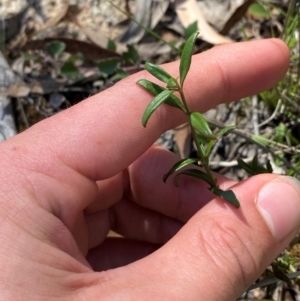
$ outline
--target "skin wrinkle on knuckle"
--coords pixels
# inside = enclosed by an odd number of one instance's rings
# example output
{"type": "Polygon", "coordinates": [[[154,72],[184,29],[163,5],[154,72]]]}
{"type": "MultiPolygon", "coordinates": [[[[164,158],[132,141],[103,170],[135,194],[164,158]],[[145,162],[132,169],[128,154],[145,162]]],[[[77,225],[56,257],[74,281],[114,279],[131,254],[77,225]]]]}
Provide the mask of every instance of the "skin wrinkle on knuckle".
{"type": "Polygon", "coordinates": [[[242,279],[241,285],[246,288],[247,284],[247,280],[249,276],[247,271],[249,270],[249,261],[252,268],[254,265],[257,272],[257,267],[251,253],[242,239],[238,236],[236,231],[229,225],[228,221],[221,222],[219,221],[210,220],[208,229],[205,233],[201,233],[201,238],[204,243],[203,245],[204,251],[226,276],[234,289],[237,286],[234,280],[239,281],[242,279]],[[232,267],[236,267],[239,271],[234,274],[242,276],[241,278],[235,279],[232,281],[231,273],[232,271],[232,267]],[[226,271],[229,273],[226,275],[226,271]]]}

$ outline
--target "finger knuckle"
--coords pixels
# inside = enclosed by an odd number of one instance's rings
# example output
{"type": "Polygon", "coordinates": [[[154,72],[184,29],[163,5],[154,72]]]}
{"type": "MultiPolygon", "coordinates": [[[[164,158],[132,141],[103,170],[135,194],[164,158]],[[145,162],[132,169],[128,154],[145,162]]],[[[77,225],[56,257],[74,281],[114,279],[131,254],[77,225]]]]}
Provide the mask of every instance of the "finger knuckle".
{"type": "Polygon", "coordinates": [[[253,243],[247,236],[244,231],[240,231],[241,229],[235,222],[231,223],[226,220],[211,220],[209,230],[204,233],[203,245],[205,252],[224,275],[226,277],[234,284],[238,283],[244,287],[247,287],[247,284],[252,277],[250,276],[258,271],[258,267],[251,251],[253,247],[253,243]],[[237,275],[234,280],[233,275],[237,275]],[[240,236],[243,232],[245,235],[240,236]],[[234,268],[235,273],[232,272],[234,268]]]}

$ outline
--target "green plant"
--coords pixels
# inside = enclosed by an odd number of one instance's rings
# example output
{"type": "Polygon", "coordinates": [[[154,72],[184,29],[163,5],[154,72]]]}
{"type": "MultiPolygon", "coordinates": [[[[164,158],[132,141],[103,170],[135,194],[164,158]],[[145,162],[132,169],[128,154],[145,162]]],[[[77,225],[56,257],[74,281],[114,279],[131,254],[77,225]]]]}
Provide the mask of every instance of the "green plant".
{"type": "Polygon", "coordinates": [[[273,171],[271,164],[269,160],[267,160],[266,167],[263,166],[258,163],[258,157],[257,155],[251,160],[253,161],[249,164],[245,162],[241,159],[238,159],[238,165],[242,168],[250,175],[254,175],[266,173],[272,173],[273,171]]]}
{"type": "Polygon", "coordinates": [[[158,79],[166,84],[166,88],[144,79],[139,80],[137,83],[153,95],[154,97],[147,107],[142,118],[142,123],[145,128],[150,117],[159,106],[165,103],[182,111],[187,115],[192,134],[197,150],[197,154],[198,158],[188,158],[178,161],[163,177],[164,183],[173,173],[178,172],[174,178],[174,183],[178,186],[178,180],[181,175],[187,175],[205,181],[209,186],[209,190],[214,194],[222,198],[238,208],[241,205],[232,190],[223,190],[219,188],[217,181],[214,177],[209,167],[209,156],[214,145],[218,138],[235,128],[233,126],[227,127],[220,130],[214,134],[211,130],[202,113],[190,111],[185,96],[183,86],[190,68],[193,49],[198,33],[196,32],[189,37],[182,51],[179,69],[180,78],[176,79],[159,66],[151,63],[146,63],[145,68],[148,72],[158,79]],[[196,168],[184,168],[192,164],[196,164],[202,167],[202,169],[196,168]],[[175,95],[175,91],[179,94],[180,98],[175,95]]]}
{"type": "Polygon", "coordinates": [[[80,54],[70,56],[67,60],[63,61],[61,59],[65,51],[66,47],[65,43],[60,41],[54,41],[47,44],[45,49],[51,57],[52,57],[54,66],[57,70],[56,71],[57,73],[67,77],[69,78],[73,78],[80,77],[81,75],[80,71],[78,69],[75,64],[76,59],[84,60],[84,57],[80,54]]]}

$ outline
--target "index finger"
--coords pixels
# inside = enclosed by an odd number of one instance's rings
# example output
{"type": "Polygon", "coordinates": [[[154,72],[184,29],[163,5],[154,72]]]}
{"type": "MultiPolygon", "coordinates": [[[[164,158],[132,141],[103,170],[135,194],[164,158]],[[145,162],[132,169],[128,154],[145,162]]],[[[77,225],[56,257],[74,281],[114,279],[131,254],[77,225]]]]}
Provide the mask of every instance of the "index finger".
{"type": "MultiPolygon", "coordinates": [[[[46,156],[59,158],[70,167],[93,180],[99,180],[113,176],[124,169],[149,148],[162,132],[178,125],[185,121],[185,116],[178,110],[166,105],[161,106],[153,115],[146,129],[141,126],[141,117],[152,96],[136,84],[137,80],[143,78],[153,80],[154,78],[146,72],[140,72],[120,82],[113,87],[88,99],[58,115],[42,122],[28,130],[24,135],[24,139],[29,136],[38,135],[39,141],[31,150],[35,155],[43,152],[46,156]]],[[[220,103],[233,101],[271,87],[277,83],[283,76],[288,68],[289,58],[288,49],[281,40],[272,39],[259,41],[239,43],[217,47],[193,57],[191,68],[185,83],[185,94],[191,109],[203,112],[220,103]]],[[[167,71],[175,77],[179,74],[178,61],[163,66],[167,71]]]]}

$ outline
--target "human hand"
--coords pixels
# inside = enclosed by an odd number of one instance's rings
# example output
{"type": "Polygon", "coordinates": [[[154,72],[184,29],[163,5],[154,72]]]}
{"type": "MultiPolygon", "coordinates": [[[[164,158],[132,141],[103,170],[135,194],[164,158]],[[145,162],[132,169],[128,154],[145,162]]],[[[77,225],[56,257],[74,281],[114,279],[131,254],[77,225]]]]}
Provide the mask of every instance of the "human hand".
{"type": "MultiPolygon", "coordinates": [[[[141,115],[152,97],[134,83],[141,78],[153,79],[148,73],[142,72],[125,79],[114,86],[49,119],[43,121],[0,145],[0,176],[1,180],[0,227],[1,252],[0,259],[0,300],[7,300],[176,300],[233,300],[245,291],[289,242],[300,227],[300,189],[296,180],[272,174],[259,175],[238,183],[218,175],[218,182],[223,189],[231,187],[241,203],[241,209],[236,209],[211,194],[201,182],[183,176],[177,189],[171,181],[164,185],[161,177],[177,160],[175,155],[153,144],[161,133],[184,122],[184,116],[173,108],[162,105],[154,114],[145,130],[141,124],[141,115]],[[125,239],[105,239],[110,228],[124,235],[125,239]]],[[[289,63],[288,48],[278,40],[259,41],[221,46],[194,57],[186,83],[186,96],[192,108],[202,112],[222,102],[229,102],[271,87],[285,74],[289,63]]],[[[178,61],[165,66],[169,73],[178,75],[178,61]]]]}

